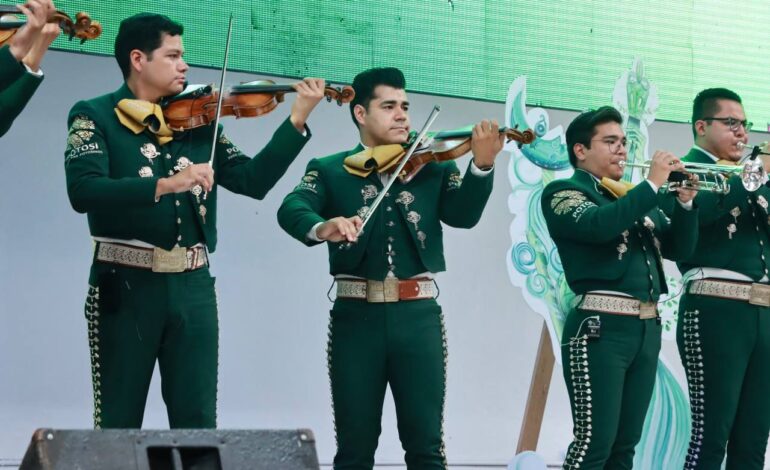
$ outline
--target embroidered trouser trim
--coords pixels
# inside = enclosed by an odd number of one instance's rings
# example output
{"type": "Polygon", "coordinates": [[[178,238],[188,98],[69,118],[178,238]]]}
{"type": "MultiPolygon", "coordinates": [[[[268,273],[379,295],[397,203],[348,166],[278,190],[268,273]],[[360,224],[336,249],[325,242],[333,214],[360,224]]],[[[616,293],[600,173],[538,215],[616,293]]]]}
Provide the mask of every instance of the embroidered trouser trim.
{"type": "Polygon", "coordinates": [[[107,265],[97,262],[92,265],[89,295],[86,305],[94,389],[95,427],[108,428],[141,428],[148,391],[156,361],[160,367],[162,395],[167,408],[171,428],[216,428],[218,332],[216,298],[213,279],[206,268],[184,273],[165,274],[132,268],[107,265]]]}
{"type": "Polygon", "coordinates": [[[677,342],[687,377],[692,413],[692,432],[684,469],[720,469],[727,453],[726,468],[730,470],[759,470],[763,468],[770,426],[770,328],[770,308],[751,305],[747,302],[690,294],[684,294],[680,302],[680,318],[677,328],[677,342]]]}
{"type": "Polygon", "coordinates": [[[405,452],[405,460],[408,468],[431,469],[446,469],[443,436],[443,417],[446,383],[446,341],[441,309],[433,299],[405,302],[373,304],[358,300],[337,299],[331,312],[327,352],[332,395],[337,448],[334,463],[334,469],[371,469],[374,464],[374,456],[381,430],[381,417],[385,391],[389,384],[392,392],[397,416],[399,436],[405,452]]]}
{"type": "Polygon", "coordinates": [[[572,310],[566,320],[562,337],[562,365],[572,410],[574,439],[569,448],[563,467],[569,470],[632,468],[634,449],[641,437],[644,421],[653,391],[661,340],[661,326],[653,319],[641,320],[637,317],[616,315],[583,310],[572,310]],[[588,316],[598,316],[601,322],[600,337],[596,339],[587,339],[584,321],[588,316]]]}

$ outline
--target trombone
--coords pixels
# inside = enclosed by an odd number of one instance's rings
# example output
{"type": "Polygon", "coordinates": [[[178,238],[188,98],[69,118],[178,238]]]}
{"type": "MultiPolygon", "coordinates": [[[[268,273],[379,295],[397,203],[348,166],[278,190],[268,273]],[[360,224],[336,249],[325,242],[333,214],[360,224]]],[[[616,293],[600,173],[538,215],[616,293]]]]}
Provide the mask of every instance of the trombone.
{"type": "MultiPolygon", "coordinates": [[[[674,191],[680,188],[712,192],[720,194],[727,194],[730,190],[728,179],[735,175],[740,177],[742,184],[746,190],[751,192],[755,191],[765,183],[767,176],[761,161],[757,159],[749,159],[742,165],[718,164],[710,164],[690,162],[683,162],[685,171],[672,171],[667,182],[664,186],[668,191],[674,191]]],[[[638,163],[629,163],[621,160],[618,164],[622,167],[641,168],[643,175],[650,169],[650,162],[638,163]]]]}

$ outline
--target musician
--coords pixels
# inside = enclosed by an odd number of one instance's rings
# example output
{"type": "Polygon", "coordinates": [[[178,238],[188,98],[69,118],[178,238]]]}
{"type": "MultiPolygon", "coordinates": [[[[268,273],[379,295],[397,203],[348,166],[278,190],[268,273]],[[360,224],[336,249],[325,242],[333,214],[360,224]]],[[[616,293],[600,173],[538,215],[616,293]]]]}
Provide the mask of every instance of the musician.
{"type": "Polygon", "coordinates": [[[47,19],[55,10],[52,0],[30,0],[25,4],[16,5],[19,11],[27,17],[27,22],[12,37],[9,45],[0,48],[0,136],[6,134],[16,117],[20,114],[42,81],[44,76],[40,68],[40,63],[49,46],[61,32],[59,26],[54,23],[47,23],[47,19]]]}
{"type": "MultiPolygon", "coordinates": [[[[680,301],[677,340],[682,362],[687,373],[692,419],[692,433],[685,464],[685,469],[719,469],[727,453],[726,469],[763,469],[770,422],[770,284],[767,267],[770,262],[769,213],[770,190],[764,185],[752,193],[743,186],[740,175],[729,177],[729,193],[721,194],[701,191],[695,199],[701,213],[698,245],[692,255],[679,261],[678,265],[686,280],[685,292],[680,301]]],[[[718,161],[737,162],[743,156],[742,145],[747,143],[751,126],[746,117],[739,95],[729,89],[713,88],[701,91],[693,100],[692,123],[694,145],[682,161],[713,164],[718,161]]],[[[768,157],[763,155],[760,160],[765,169],[770,168],[768,157]]]]}
{"type": "Polygon", "coordinates": [[[472,141],[473,158],[463,178],[454,161],[427,164],[407,185],[397,179],[387,191],[383,188],[394,177],[383,170],[394,162],[383,157],[385,145],[407,143],[410,129],[409,105],[403,73],[395,68],[374,68],[358,74],[354,80],[355,99],[350,103],[353,120],[359,131],[360,143],[349,150],[311,161],[300,183],[284,200],[277,217],[282,229],[309,247],[325,242],[329,250],[330,273],[336,278],[337,291],[329,322],[328,359],[337,447],[334,463],[336,469],[372,469],[381,426],[381,414],[386,387],[389,383],[396,407],[399,434],[408,469],[446,468],[442,428],[443,420],[447,354],[442,311],[435,299],[436,289],[431,274],[445,270],[441,224],[469,229],[478,222],[492,189],[494,160],[504,144],[495,121],[483,121],[474,127],[472,141]],[[362,219],[371,211],[371,219],[359,235],[362,219]],[[377,208],[371,206],[382,191],[385,197],[377,208]]]}
{"type": "Polygon", "coordinates": [[[632,467],[635,446],[639,440],[653,389],[661,340],[661,326],[657,306],[658,298],[667,291],[661,256],[677,260],[689,255],[696,240],[698,211],[692,207],[693,190],[680,190],[670,221],[659,208],[657,191],[666,182],[670,172],[683,169],[681,162],[671,153],[658,151],[653,155],[647,179],[630,190],[619,182],[622,177],[627,153],[621,114],[613,108],[607,106],[578,115],[569,126],[566,135],[569,158],[575,171],[572,177],[551,182],[543,189],[542,208],[549,232],[557,246],[569,287],[577,294],[577,302],[566,318],[562,336],[562,365],[572,410],[574,437],[564,463],[564,469],[615,469],[632,467]]]}
{"type": "Polygon", "coordinates": [[[217,248],[216,205],[219,185],[237,193],[261,200],[280,178],[311,136],[305,121],[324,93],[324,80],[308,79],[295,85],[298,94],[290,114],[263,149],[253,158],[246,157],[220,129],[215,143],[213,126],[204,126],[180,134],[169,131],[158,103],[161,98],[183,90],[188,66],[183,59],[182,26],[159,14],[140,13],[122,21],[115,42],[115,55],[126,82],[115,92],[75,104],[69,115],[69,133],[65,164],[69,199],[75,211],[88,214],[90,232],[96,243],[85,310],[90,348],[94,399],[94,425],[98,428],[139,428],[142,422],[148,388],[156,360],[160,368],[163,395],[171,428],[212,428],[216,426],[218,351],[217,307],[214,282],[208,268],[208,254],[217,248]],[[217,145],[212,168],[209,162],[212,145],[217,145]]]}

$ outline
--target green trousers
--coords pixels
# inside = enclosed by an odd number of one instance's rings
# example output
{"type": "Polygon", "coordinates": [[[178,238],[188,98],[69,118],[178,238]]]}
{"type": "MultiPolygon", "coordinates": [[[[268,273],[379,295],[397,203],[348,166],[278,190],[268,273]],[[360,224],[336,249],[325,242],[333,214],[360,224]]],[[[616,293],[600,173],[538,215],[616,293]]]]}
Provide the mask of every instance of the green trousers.
{"type": "Polygon", "coordinates": [[[751,305],[747,302],[688,294],[684,294],[680,302],[677,342],[687,376],[692,418],[691,438],[684,469],[720,469],[727,452],[727,470],[759,470],[763,469],[770,425],[770,308],[751,305]]]}
{"type": "Polygon", "coordinates": [[[564,464],[564,470],[612,469],[632,469],[635,446],[641,437],[644,421],[653,391],[661,340],[661,327],[655,319],[641,320],[637,317],[616,315],[577,309],[572,309],[566,320],[562,337],[562,365],[572,410],[574,439],[569,448],[564,464]],[[599,338],[586,338],[586,318],[598,316],[601,323],[599,338]]]}
{"type": "Polygon", "coordinates": [[[405,461],[409,469],[446,469],[442,429],[445,392],[446,346],[442,313],[437,303],[432,299],[386,303],[369,303],[360,300],[338,299],[332,309],[329,323],[328,364],[332,395],[337,447],[334,463],[334,469],[371,469],[381,430],[381,416],[386,387],[390,385],[396,410],[399,436],[405,453],[405,461]]]}
{"type": "Polygon", "coordinates": [[[94,424],[96,428],[141,428],[148,391],[156,360],[160,367],[162,395],[166,405],[170,428],[216,428],[216,405],[218,369],[218,322],[214,281],[207,268],[183,273],[166,274],[96,262],[92,265],[85,311],[88,328],[94,398],[94,424]]]}

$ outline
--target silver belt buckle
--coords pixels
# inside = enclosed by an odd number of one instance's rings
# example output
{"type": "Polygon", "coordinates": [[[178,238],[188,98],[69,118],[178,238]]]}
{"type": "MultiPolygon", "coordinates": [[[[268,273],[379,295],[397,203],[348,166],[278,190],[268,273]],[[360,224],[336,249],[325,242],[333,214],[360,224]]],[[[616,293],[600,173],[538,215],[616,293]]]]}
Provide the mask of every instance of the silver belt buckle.
{"type": "Polygon", "coordinates": [[[367,280],[366,298],[367,302],[373,303],[396,302],[399,300],[399,280],[395,278],[387,278],[383,281],[377,281],[367,280]]]}
{"type": "Polygon", "coordinates": [[[658,316],[657,313],[656,303],[652,302],[640,302],[639,309],[639,318],[642,320],[655,318],[658,316]]]}
{"type": "Polygon", "coordinates": [[[753,305],[768,307],[770,307],[770,285],[760,284],[756,283],[752,283],[749,293],[749,298],[748,302],[753,305]]]}
{"type": "Polygon", "coordinates": [[[169,251],[155,246],[153,250],[152,271],[159,273],[177,273],[184,272],[187,266],[187,248],[176,246],[169,251]]]}

